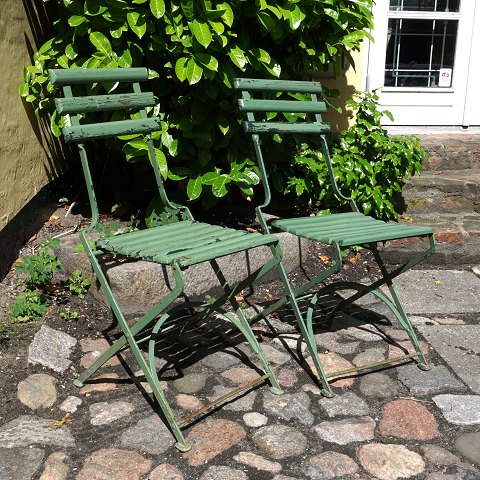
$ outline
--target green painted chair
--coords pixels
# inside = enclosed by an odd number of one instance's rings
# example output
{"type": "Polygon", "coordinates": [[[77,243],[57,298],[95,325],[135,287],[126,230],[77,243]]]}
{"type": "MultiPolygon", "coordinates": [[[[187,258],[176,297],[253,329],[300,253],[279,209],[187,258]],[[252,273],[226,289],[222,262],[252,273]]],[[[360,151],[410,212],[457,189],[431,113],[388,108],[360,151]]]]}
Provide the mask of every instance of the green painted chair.
{"type": "Polygon", "coordinates": [[[171,202],[167,197],[150,133],[160,129],[160,119],[148,117],[145,108],[157,105],[153,93],[141,91],[139,82],[148,80],[148,72],[145,68],[103,69],[53,69],[48,71],[52,83],[63,87],[63,98],[54,99],[58,115],[69,115],[69,126],[62,129],[65,142],[75,142],[78,146],[92,212],[91,224],[80,233],[81,242],[123,334],[113,345],[75,380],[75,385],[80,386],[109,359],[128,345],[146,378],[181,451],[189,450],[181,428],[194,418],[206,411],[205,407],[182,419],[176,419],[161,387],[155,365],[155,343],[170,329],[175,328],[175,315],[182,308],[192,315],[187,320],[206,319],[210,313],[220,313],[243,334],[266,373],[257,381],[237,389],[210,403],[207,407],[212,407],[245,390],[266,381],[270,382],[272,393],[281,393],[281,389],[265,356],[235,298],[238,293],[278,265],[282,257],[277,236],[237,230],[195,221],[188,208],[171,202]],[[159,193],[163,203],[173,212],[178,213],[178,222],[114,236],[93,242],[91,235],[99,220],[99,215],[85,143],[109,137],[135,134],[145,138],[159,193]],[[99,260],[105,256],[126,258],[158,263],[171,270],[175,283],[170,292],[131,326],[127,322],[99,260]],[[209,303],[184,301],[180,306],[173,304],[184,292],[184,270],[202,262],[209,262],[224,292],[219,298],[209,303]],[[216,259],[237,252],[244,252],[260,246],[268,246],[273,254],[264,264],[237,285],[229,285],[216,259]],[[97,83],[117,83],[128,89],[129,93],[76,96],[76,88],[83,93],[97,83]],[[127,120],[102,121],[104,112],[122,111],[127,120]],[[100,121],[85,123],[85,114],[91,115],[100,112],[100,121]],[[140,347],[143,341],[148,344],[148,361],[144,358],[140,347]],[[130,118],[134,112],[141,112],[134,119],[130,118]],[[234,313],[223,306],[229,304],[234,313]]]}
{"type": "Polygon", "coordinates": [[[317,97],[322,95],[322,86],[316,82],[248,79],[235,79],[234,88],[241,92],[242,98],[238,101],[240,110],[245,113],[246,119],[243,125],[245,132],[251,136],[261,174],[265,197],[263,203],[255,209],[263,231],[268,236],[270,232],[283,231],[311,240],[333,246],[336,257],[331,266],[298,288],[293,289],[281,264],[279,268],[286,288],[286,296],[263,311],[263,316],[289,304],[292,309],[313,361],[323,387],[322,392],[327,398],[334,395],[328,379],[339,376],[372,369],[413,359],[421,369],[428,369],[427,363],[414,330],[395,291],[392,280],[433,253],[435,247],[433,231],[431,227],[405,225],[377,220],[360,213],[354,201],[339,190],[325,137],[330,130],[329,125],[322,120],[321,114],[326,112],[326,104],[317,97]],[[352,289],[355,293],[326,309],[326,318],[330,323],[337,312],[369,293],[383,301],[406,331],[414,348],[414,352],[373,364],[347,370],[326,373],[319,356],[313,330],[314,308],[325,294],[352,289]],[[261,135],[302,135],[320,143],[332,186],[336,196],[349,202],[352,212],[299,218],[279,219],[268,224],[262,211],[270,204],[271,196],[267,171],[263,157],[261,135]],[[368,285],[350,282],[337,282],[320,285],[341,268],[343,260],[341,252],[344,247],[363,246],[372,252],[382,274],[381,278],[368,285]],[[428,246],[423,253],[412,255],[412,259],[388,272],[377,245],[390,240],[404,239],[416,236],[424,240],[428,246]],[[309,302],[306,313],[302,314],[298,304],[300,300],[309,302]],[[378,287],[388,285],[389,297],[378,287]]]}

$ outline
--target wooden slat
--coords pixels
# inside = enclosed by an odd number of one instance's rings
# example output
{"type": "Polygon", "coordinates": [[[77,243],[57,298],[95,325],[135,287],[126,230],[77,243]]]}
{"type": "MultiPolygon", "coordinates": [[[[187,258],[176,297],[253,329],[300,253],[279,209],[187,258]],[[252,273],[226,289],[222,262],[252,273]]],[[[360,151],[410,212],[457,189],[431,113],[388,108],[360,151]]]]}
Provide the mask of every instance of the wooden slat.
{"type": "Polygon", "coordinates": [[[259,79],[252,79],[236,78],[234,81],[234,88],[238,90],[255,91],[291,92],[302,93],[315,93],[319,94],[322,93],[322,86],[319,82],[301,81],[273,80],[259,79]]]}
{"type": "Polygon", "coordinates": [[[244,129],[246,133],[303,133],[307,134],[316,133],[326,133],[330,132],[330,125],[326,123],[320,123],[316,122],[308,123],[268,122],[251,122],[249,121],[244,123],[244,129]]]}
{"type": "Polygon", "coordinates": [[[62,131],[66,142],[70,142],[74,141],[78,142],[100,138],[138,133],[147,133],[161,129],[159,118],[145,118],[147,119],[129,120],[117,121],[102,123],[89,124],[63,128],[62,131]]]}
{"type": "Polygon", "coordinates": [[[254,100],[239,99],[238,103],[241,110],[249,112],[274,112],[297,113],[325,113],[327,110],[326,104],[323,102],[303,101],[295,100],[264,100],[260,99],[254,100]]]}
{"type": "Polygon", "coordinates": [[[140,109],[148,106],[152,106],[156,105],[154,96],[152,92],[144,92],[142,93],[132,93],[109,95],[102,95],[79,97],[61,98],[55,99],[55,105],[58,113],[63,115],[68,114],[73,114],[91,112],[119,110],[122,109],[140,109]]]}
{"type": "Polygon", "coordinates": [[[96,69],[80,68],[74,68],[70,69],[49,69],[48,71],[52,84],[67,85],[100,82],[136,82],[148,80],[148,70],[145,68],[100,68],[96,69]]]}

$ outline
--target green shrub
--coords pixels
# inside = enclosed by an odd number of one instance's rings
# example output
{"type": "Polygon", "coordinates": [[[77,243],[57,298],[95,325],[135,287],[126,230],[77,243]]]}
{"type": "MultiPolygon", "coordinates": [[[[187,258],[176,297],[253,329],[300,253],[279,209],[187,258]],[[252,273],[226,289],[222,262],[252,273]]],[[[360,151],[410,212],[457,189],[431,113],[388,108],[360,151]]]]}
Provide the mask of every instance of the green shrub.
{"type": "MultiPolygon", "coordinates": [[[[377,218],[397,218],[399,214],[395,211],[394,196],[402,190],[401,183],[403,179],[421,171],[426,152],[420,145],[418,138],[411,136],[390,136],[385,128],[381,127],[381,120],[385,115],[393,121],[390,111],[379,109],[378,96],[374,93],[358,92],[347,104],[353,111],[351,118],[355,118],[355,122],[348,130],[342,131],[339,138],[333,142],[331,151],[336,180],[341,192],[347,196],[351,196],[360,210],[377,218]]],[[[312,209],[326,209],[337,210],[348,204],[347,200],[335,197],[329,178],[327,169],[322,153],[306,144],[302,144],[295,153],[292,164],[292,170],[285,189],[285,193],[294,193],[304,205],[312,209]],[[312,204],[312,199],[318,199],[318,204],[312,204]]]]}
{"type": "Polygon", "coordinates": [[[83,299],[88,290],[89,287],[92,283],[90,279],[84,277],[83,272],[79,269],[75,269],[69,277],[68,277],[65,285],[68,290],[79,297],[83,299]]]}
{"type": "Polygon", "coordinates": [[[46,297],[35,290],[27,289],[25,292],[17,296],[12,306],[10,316],[13,322],[26,322],[38,319],[42,316],[44,312],[48,310],[46,303],[46,297]]]}
{"type": "Polygon", "coordinates": [[[25,257],[20,261],[16,267],[16,272],[23,276],[22,283],[26,284],[29,289],[33,289],[36,287],[42,287],[48,284],[52,281],[53,275],[56,271],[62,271],[63,267],[53,253],[53,248],[59,244],[60,240],[48,237],[40,243],[40,247],[37,253],[25,257]]]}
{"type": "MultiPolygon", "coordinates": [[[[247,143],[240,129],[240,118],[231,84],[235,76],[252,77],[307,79],[309,70],[322,70],[333,63],[335,71],[340,71],[344,55],[351,59],[350,52],[356,50],[372,25],[371,0],[132,0],[48,0],[57,4],[58,18],[53,24],[57,34],[45,42],[33,57],[34,65],[25,67],[20,93],[29,102],[33,102],[38,115],[54,112],[52,97],[58,93],[49,81],[47,68],[89,68],[147,66],[155,78],[150,84],[161,103],[162,113],[155,107],[153,112],[162,116],[162,131],[153,134],[162,173],[169,180],[182,182],[189,201],[202,197],[208,203],[229,193],[233,187],[240,189],[244,196],[250,196],[258,179],[253,163],[246,160],[247,143]]],[[[129,162],[144,161],[147,157],[147,148],[143,139],[125,136],[118,144],[129,162]]],[[[65,120],[53,114],[50,122],[57,137],[65,120]]],[[[112,91],[115,85],[103,85],[104,89],[112,91]]]]}

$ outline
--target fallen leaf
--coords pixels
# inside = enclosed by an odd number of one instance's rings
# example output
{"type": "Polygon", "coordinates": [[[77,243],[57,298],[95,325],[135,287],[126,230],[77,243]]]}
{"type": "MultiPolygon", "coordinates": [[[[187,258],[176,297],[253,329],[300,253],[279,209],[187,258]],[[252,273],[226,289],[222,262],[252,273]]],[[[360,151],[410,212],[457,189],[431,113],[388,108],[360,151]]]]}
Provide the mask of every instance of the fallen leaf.
{"type": "Polygon", "coordinates": [[[411,222],[413,221],[412,217],[406,216],[401,215],[400,218],[401,219],[405,221],[406,222],[411,222]]]}
{"type": "Polygon", "coordinates": [[[65,425],[71,424],[73,423],[73,419],[70,418],[68,412],[67,414],[60,419],[61,420],[56,420],[51,424],[47,425],[47,427],[58,428],[60,428],[64,426],[65,425]]]}
{"type": "Polygon", "coordinates": [[[356,265],[360,259],[362,254],[358,253],[353,257],[349,258],[348,260],[352,265],[356,265]]]}
{"type": "Polygon", "coordinates": [[[440,280],[436,280],[434,283],[437,285],[441,284],[442,282],[440,280]]]}
{"type": "Polygon", "coordinates": [[[319,259],[323,261],[326,265],[327,264],[331,263],[331,261],[330,257],[329,257],[325,255],[319,255],[319,259]]]}
{"type": "Polygon", "coordinates": [[[235,296],[235,300],[239,302],[243,301],[244,300],[244,296],[240,294],[239,294],[235,296]]]}
{"type": "Polygon", "coordinates": [[[60,217],[56,215],[52,215],[52,217],[51,215],[49,219],[50,221],[57,220],[60,218],[60,217]]]}
{"type": "Polygon", "coordinates": [[[245,229],[249,232],[254,233],[259,233],[259,229],[255,229],[250,227],[248,227],[245,229]]]}

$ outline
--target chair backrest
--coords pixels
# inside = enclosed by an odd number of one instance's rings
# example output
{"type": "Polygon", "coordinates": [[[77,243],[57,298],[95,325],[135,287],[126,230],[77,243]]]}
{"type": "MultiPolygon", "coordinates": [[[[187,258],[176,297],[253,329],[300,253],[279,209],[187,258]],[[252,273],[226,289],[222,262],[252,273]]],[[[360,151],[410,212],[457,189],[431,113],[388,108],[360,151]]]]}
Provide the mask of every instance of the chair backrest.
{"type": "MultiPolygon", "coordinates": [[[[350,206],[354,211],[358,210],[352,199],[343,195],[337,185],[326,139],[325,134],[330,132],[330,125],[322,119],[321,115],[327,111],[327,104],[318,98],[322,93],[322,86],[319,82],[253,79],[246,79],[236,78],[234,82],[234,89],[241,91],[242,97],[238,102],[240,110],[246,113],[246,121],[242,124],[246,133],[251,134],[260,170],[265,193],[265,202],[257,208],[258,216],[263,218],[261,210],[270,204],[271,196],[266,168],[262,152],[260,138],[260,134],[296,134],[315,135],[319,138],[323,155],[329,172],[330,178],[335,194],[341,198],[350,202],[350,206]],[[286,94],[289,99],[265,99],[265,95],[271,97],[286,94]]],[[[262,224],[263,229],[268,231],[267,226],[262,224]]]]}
{"type": "Polygon", "coordinates": [[[70,124],[61,130],[65,141],[77,143],[80,151],[80,155],[92,211],[92,224],[96,224],[98,220],[98,209],[87,154],[83,144],[84,142],[103,138],[137,134],[146,136],[149,157],[153,168],[159,193],[162,201],[165,206],[174,210],[184,209],[190,217],[190,213],[186,208],[170,202],[166,194],[152,139],[150,133],[161,129],[160,118],[147,117],[146,107],[153,107],[157,104],[153,92],[141,92],[140,82],[148,80],[148,70],[144,68],[108,68],[90,69],[77,68],[73,69],[50,69],[49,74],[52,84],[62,86],[64,98],[55,98],[56,111],[61,115],[69,115],[70,124]],[[90,95],[74,96],[73,91],[76,85],[83,85],[89,87],[98,83],[107,84],[130,84],[132,91],[127,93],[116,93],[104,95],[90,95]],[[99,112],[114,112],[116,111],[126,111],[131,114],[135,113],[139,114],[140,118],[111,121],[98,120],[94,118],[92,123],[83,123],[84,114],[99,112]]]}

